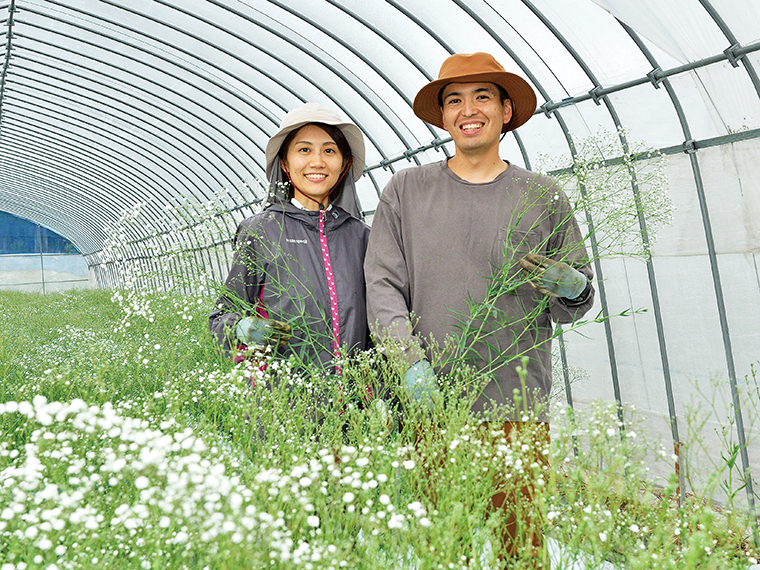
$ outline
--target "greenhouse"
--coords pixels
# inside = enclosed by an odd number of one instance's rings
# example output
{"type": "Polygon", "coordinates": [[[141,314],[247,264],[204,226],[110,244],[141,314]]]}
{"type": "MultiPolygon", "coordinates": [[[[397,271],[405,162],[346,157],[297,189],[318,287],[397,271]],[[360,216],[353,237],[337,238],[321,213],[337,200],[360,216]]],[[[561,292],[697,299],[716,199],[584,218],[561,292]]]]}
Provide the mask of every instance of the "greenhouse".
{"type": "MultiPolygon", "coordinates": [[[[241,221],[260,211],[268,194],[267,145],[288,112],[312,101],[331,109],[360,129],[366,152],[356,182],[359,216],[371,229],[381,195],[395,173],[455,157],[458,148],[447,131],[418,119],[412,104],[421,88],[438,78],[442,63],[452,54],[489,53],[508,71],[525,79],[538,97],[531,120],[504,135],[498,153],[511,164],[555,178],[573,203],[593,271],[594,307],[578,322],[559,325],[553,334],[552,445],[567,445],[566,472],[560,468],[565,451],[551,451],[551,484],[560,489],[542,502],[551,568],[750,568],[760,565],[760,59],[760,3],[752,0],[159,0],[0,0],[4,49],[0,58],[0,212],[37,224],[40,244],[26,257],[0,254],[0,304],[7,315],[0,336],[0,568],[498,568],[491,517],[473,510],[452,490],[450,499],[432,498],[421,481],[443,465],[425,463],[418,442],[398,441],[370,419],[356,429],[370,439],[348,438],[346,425],[298,440],[283,433],[276,462],[273,448],[252,443],[258,430],[250,413],[250,396],[251,370],[213,351],[206,321],[233,262],[235,232],[241,221]],[[91,289],[34,295],[11,290],[12,274],[39,263],[72,267],[42,249],[42,230],[66,239],[66,252],[89,273],[72,282],[91,289]],[[583,493],[566,490],[575,473],[583,473],[583,493]],[[590,492],[605,487],[621,491],[594,500],[590,492]],[[87,438],[97,451],[86,452],[75,443],[87,438]],[[389,501],[396,505],[379,515],[374,508],[389,501]]],[[[452,460],[470,461],[460,444],[469,424],[463,419],[456,439],[435,440],[452,460]]],[[[295,404],[267,416],[274,426],[304,420],[295,404]]],[[[261,375],[299,374],[284,364],[262,367],[261,375]]],[[[368,378],[375,378],[374,355],[355,365],[368,378]]],[[[435,414],[418,418],[421,426],[443,425],[435,414]]],[[[462,470],[455,478],[469,483],[478,473],[462,470]]],[[[537,568],[521,558],[511,568],[537,568]]]]}

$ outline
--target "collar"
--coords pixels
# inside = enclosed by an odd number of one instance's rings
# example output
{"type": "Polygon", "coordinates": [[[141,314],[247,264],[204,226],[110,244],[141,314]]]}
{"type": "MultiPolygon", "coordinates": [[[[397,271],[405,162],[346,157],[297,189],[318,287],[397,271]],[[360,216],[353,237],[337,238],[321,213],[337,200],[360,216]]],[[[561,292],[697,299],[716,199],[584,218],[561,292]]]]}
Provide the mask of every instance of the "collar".
{"type": "MultiPolygon", "coordinates": [[[[292,199],[291,197],[291,203],[301,210],[307,211],[311,211],[305,208],[294,196],[292,199]]],[[[330,211],[332,208],[333,204],[331,202],[326,209],[323,211],[330,211]]]]}

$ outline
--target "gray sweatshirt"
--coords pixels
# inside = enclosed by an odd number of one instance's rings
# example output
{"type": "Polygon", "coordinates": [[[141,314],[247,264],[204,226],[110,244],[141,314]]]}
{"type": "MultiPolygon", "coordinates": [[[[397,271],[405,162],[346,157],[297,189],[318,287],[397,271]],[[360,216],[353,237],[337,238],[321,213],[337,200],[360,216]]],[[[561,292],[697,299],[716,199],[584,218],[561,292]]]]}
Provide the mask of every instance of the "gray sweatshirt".
{"type": "Polygon", "coordinates": [[[444,161],[396,172],[383,192],[373,220],[365,266],[369,325],[374,334],[387,335],[403,343],[420,346],[434,364],[437,360],[433,344],[446,349],[441,351],[444,371],[449,371],[452,361],[464,362],[491,373],[486,385],[472,386],[473,411],[482,412],[512,402],[513,390],[522,388],[516,369],[522,355],[529,357],[525,387],[544,401],[551,392],[551,351],[552,321],[566,324],[582,316],[593,306],[594,292],[590,285],[577,303],[540,294],[523,279],[516,262],[528,252],[539,253],[572,264],[591,280],[592,274],[580,231],[567,198],[553,180],[512,165],[490,183],[470,183],[460,179],[444,161]]]}

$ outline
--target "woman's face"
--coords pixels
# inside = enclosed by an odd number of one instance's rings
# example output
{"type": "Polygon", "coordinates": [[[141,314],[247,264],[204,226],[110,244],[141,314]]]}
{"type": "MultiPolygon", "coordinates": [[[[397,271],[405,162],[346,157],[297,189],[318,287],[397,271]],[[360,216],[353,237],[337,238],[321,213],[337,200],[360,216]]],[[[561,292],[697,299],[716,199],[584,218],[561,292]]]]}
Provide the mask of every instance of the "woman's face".
{"type": "Polygon", "coordinates": [[[306,125],[300,129],[288,146],[286,157],[282,162],[282,167],[289,175],[291,180],[298,190],[294,192],[294,196],[306,209],[315,210],[319,208],[318,203],[323,203],[327,207],[326,196],[338,181],[345,164],[343,156],[334,140],[321,128],[315,125],[306,125]]]}

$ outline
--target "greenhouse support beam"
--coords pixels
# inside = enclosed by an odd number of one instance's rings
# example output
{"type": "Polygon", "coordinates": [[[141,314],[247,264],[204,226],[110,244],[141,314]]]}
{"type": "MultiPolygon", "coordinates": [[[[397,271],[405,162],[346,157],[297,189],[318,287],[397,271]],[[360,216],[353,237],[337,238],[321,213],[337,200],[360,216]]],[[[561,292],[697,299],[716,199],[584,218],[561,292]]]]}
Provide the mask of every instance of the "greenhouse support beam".
{"type": "Polygon", "coordinates": [[[714,8],[709,0],[699,0],[702,5],[720,29],[728,41],[730,45],[724,52],[729,63],[734,67],[739,67],[739,61],[743,64],[759,98],[760,96],[760,81],[752,63],[748,58],[745,58],[738,40],[720,15],[714,8]]]}
{"type": "MultiPolygon", "coordinates": [[[[292,42],[288,37],[273,28],[255,20],[246,14],[238,11],[215,0],[207,0],[213,4],[220,7],[281,39],[299,49],[329,70],[353,89],[355,93],[361,95],[363,99],[386,123],[406,148],[410,148],[408,143],[393,121],[368,97],[364,95],[363,90],[338,69],[316,53],[292,42]]],[[[366,139],[370,141],[380,155],[386,158],[382,146],[378,144],[372,133],[363,128],[361,123],[328,89],[324,88],[316,78],[307,76],[300,70],[274,52],[254,43],[250,38],[231,33],[228,29],[224,31],[263,53],[308,81],[328,98],[353,122],[361,129],[366,139]]],[[[197,15],[171,4],[173,9],[199,19],[197,15]]],[[[295,97],[305,102],[302,97],[291,90],[295,97]]],[[[170,5],[162,0],[157,0],[166,5],[170,5]]],[[[250,67],[250,62],[245,62],[250,67]]]]}
{"type": "MultiPolygon", "coordinates": [[[[412,107],[412,102],[406,94],[379,66],[374,63],[373,59],[365,56],[363,52],[353,47],[351,43],[346,41],[336,34],[312,19],[306,18],[304,14],[287,6],[282,2],[274,0],[268,2],[282,9],[303,20],[341,45],[381,77],[409,107],[412,107]]],[[[350,17],[382,39],[399,53],[430,81],[433,79],[415,59],[395,41],[371,23],[335,0],[325,0],[330,4],[350,17]]],[[[432,135],[436,134],[433,126],[425,123],[425,125],[432,135]]],[[[415,161],[418,166],[419,162],[415,157],[415,161]]],[[[383,115],[383,119],[389,119],[383,115]]]]}
{"type": "MultiPolygon", "coordinates": [[[[6,156],[13,157],[17,163],[23,164],[32,171],[39,172],[40,181],[45,179],[45,169],[49,169],[52,162],[78,168],[80,173],[86,175],[79,179],[61,169],[57,169],[56,182],[71,180],[71,189],[81,188],[81,195],[88,195],[91,191],[80,181],[101,177],[109,186],[129,194],[130,185],[113,173],[122,166],[116,161],[94,155],[97,148],[93,147],[89,150],[83,145],[84,152],[77,152],[75,140],[71,146],[63,149],[45,147],[37,141],[41,134],[40,130],[30,131],[19,127],[10,122],[5,126],[9,135],[13,136],[13,150],[6,156]],[[32,158],[36,155],[46,154],[44,165],[39,163],[32,158]]],[[[98,203],[104,210],[119,213],[125,205],[109,195],[98,199],[98,203]]],[[[125,172],[131,180],[131,184],[138,186],[142,184],[131,172],[125,172]]],[[[68,195],[58,195],[62,199],[68,199],[68,195]]]]}
{"type": "MultiPolygon", "coordinates": [[[[724,53],[663,71],[658,65],[645,77],[606,88],[596,87],[592,90],[601,105],[601,98],[606,95],[651,82],[657,89],[664,79],[712,64],[728,60],[728,55],[724,53]]],[[[410,149],[394,157],[388,158],[365,168],[365,172],[379,168],[387,169],[393,163],[403,160],[409,160],[413,155],[433,149],[436,149],[452,141],[451,137],[438,138],[415,149],[410,149]]],[[[573,97],[566,98],[559,102],[554,102],[549,99],[537,109],[534,115],[542,113],[549,117],[561,108],[574,105],[595,98],[590,93],[573,97]]],[[[713,146],[736,140],[745,140],[760,137],[760,129],[755,129],[696,142],[698,147],[707,146],[713,146]]],[[[734,55],[740,57],[749,53],[760,51],[760,42],[734,50],[734,55]]],[[[664,154],[672,154],[676,152],[683,152],[683,147],[668,147],[659,150],[664,154]]]]}
{"type": "MultiPolygon", "coordinates": [[[[545,100],[548,99],[548,94],[536,77],[528,67],[517,54],[489,24],[486,20],[473,10],[465,0],[453,0],[453,2],[469,15],[482,29],[486,31],[511,58],[516,63],[529,79],[545,100]]],[[[522,154],[524,164],[529,167],[530,161],[524,146],[518,139],[518,146],[522,154]]],[[[511,132],[517,139],[519,136],[516,130],[512,130],[511,132]]],[[[496,13],[503,18],[503,15],[496,13]]]]}
{"type": "MultiPolygon", "coordinates": [[[[30,27],[70,39],[88,46],[111,53],[119,57],[133,61],[150,69],[154,69],[163,75],[167,75],[186,85],[188,82],[178,75],[151,63],[145,58],[137,58],[122,51],[118,51],[108,47],[104,43],[92,42],[80,37],[67,34],[60,30],[43,26],[37,23],[24,22],[30,27]]],[[[161,55],[152,53],[139,44],[134,44],[118,39],[98,30],[91,30],[83,25],[47,16],[54,21],[64,23],[85,31],[90,31],[98,36],[130,47],[146,55],[159,59],[192,75],[198,73],[188,66],[180,64],[161,55]]],[[[205,89],[196,83],[193,87],[209,97],[216,100],[221,104],[226,106],[234,112],[240,114],[240,110],[228,104],[222,99],[215,95],[211,90],[205,89]]],[[[204,80],[238,98],[244,103],[250,104],[241,98],[238,94],[223,83],[204,77],[204,80]]],[[[81,57],[95,59],[88,53],[67,48],[61,48],[81,57]]],[[[254,145],[258,146],[250,137],[229,121],[224,120],[254,145]]],[[[255,176],[255,174],[244,161],[238,160],[251,176],[255,176]]],[[[248,159],[253,159],[240,144],[232,142],[241,149],[243,155],[248,159]]],[[[140,79],[148,82],[157,83],[143,74],[140,79]]],[[[225,146],[220,144],[232,157],[236,155],[225,146]]],[[[217,116],[221,115],[206,106],[206,110],[217,116]]],[[[162,86],[176,95],[177,92],[162,85],[162,86]]],[[[28,38],[34,41],[45,42],[33,37],[28,38]]],[[[44,15],[43,13],[39,13],[26,9],[32,13],[38,15],[44,15]]],[[[195,118],[199,118],[194,114],[190,113],[195,118]]],[[[147,99],[145,103],[151,103],[147,99]]],[[[188,111],[186,107],[182,110],[188,111]]],[[[155,93],[150,94],[156,97],[155,93]]]]}
{"type": "MultiPolygon", "coordinates": [[[[145,58],[138,58],[108,47],[103,43],[90,42],[82,37],[73,36],[58,30],[30,22],[24,22],[30,27],[70,39],[75,41],[135,62],[148,68],[153,69],[182,83],[187,83],[178,75],[171,73],[165,68],[161,68],[148,62],[145,58]]],[[[211,108],[205,107],[207,111],[227,124],[234,130],[257,147],[263,152],[262,148],[236,125],[211,108]]],[[[194,73],[189,67],[181,65],[162,56],[151,53],[141,46],[123,43],[143,53],[160,59],[189,73],[194,73]]],[[[225,105],[223,100],[216,96],[209,90],[204,89],[197,84],[193,87],[210,97],[225,105]]],[[[242,156],[249,160],[254,160],[239,143],[227,135],[227,138],[240,149],[242,156]]],[[[67,48],[59,48],[85,58],[92,60],[96,59],[87,53],[67,48]]],[[[240,164],[251,176],[256,176],[243,159],[235,158],[240,164]]],[[[101,37],[115,41],[113,37],[99,31],[88,30],[101,37]]],[[[195,119],[202,120],[200,116],[188,110],[188,107],[182,107],[183,111],[188,113],[195,119]]],[[[179,95],[179,92],[164,85],[159,86],[175,95],[179,95]]],[[[235,156],[234,152],[217,141],[217,144],[226,150],[231,156],[235,156]]],[[[34,41],[49,45],[49,43],[31,36],[25,36],[34,41]]],[[[232,93],[230,89],[220,83],[210,82],[214,85],[223,88],[232,93]]],[[[144,81],[159,84],[146,76],[139,76],[144,81]]],[[[69,24],[86,31],[87,27],[77,24],[69,24]]],[[[153,97],[161,99],[154,91],[149,93],[153,97]]],[[[78,87],[85,88],[81,83],[75,83],[78,87]]],[[[235,112],[239,112],[239,110],[227,105],[235,112]]],[[[121,69],[109,63],[110,67],[121,69]]],[[[150,100],[145,99],[146,104],[150,104],[150,100]]],[[[217,129],[218,132],[227,134],[217,129]]],[[[144,89],[138,89],[147,93],[144,89]]],[[[183,98],[190,100],[187,96],[183,98]]]]}
{"type": "MultiPolygon", "coordinates": [[[[151,178],[147,176],[136,176],[135,171],[142,175],[144,169],[151,170],[139,161],[131,168],[126,167],[129,162],[129,157],[117,151],[109,149],[105,152],[101,145],[93,144],[91,140],[68,133],[63,134],[52,127],[43,127],[38,124],[32,125],[24,122],[16,126],[15,119],[6,121],[5,129],[13,138],[15,150],[25,151],[30,147],[43,148],[49,157],[59,159],[61,164],[69,166],[83,164],[88,160],[92,163],[92,167],[81,167],[93,180],[96,174],[106,181],[108,186],[123,187],[126,195],[130,195],[128,189],[132,187],[142,189],[145,194],[153,194],[153,189],[143,181],[151,178]],[[45,146],[39,141],[58,137],[64,144],[60,149],[45,146]]],[[[123,210],[124,205],[106,195],[100,203],[110,204],[113,200],[113,211],[117,214],[123,210]]],[[[17,161],[27,160],[27,156],[20,152],[17,161]]],[[[90,193],[89,189],[81,191],[83,195],[90,193]]],[[[82,186],[78,183],[74,187],[82,186]]]]}
{"type": "MultiPolygon", "coordinates": [[[[610,321],[610,314],[601,262],[595,229],[595,224],[589,211],[585,209],[586,223],[589,229],[589,239],[592,255],[599,300],[602,307],[603,323],[607,343],[609,362],[613,391],[617,406],[617,414],[619,422],[619,432],[622,439],[625,428],[624,416],[622,406],[622,398],[613,333],[610,321]]],[[[522,0],[523,4],[539,19],[570,54],[588,78],[595,86],[594,91],[602,86],[591,69],[585,61],[553,23],[529,0],[522,0]]],[[[555,117],[567,141],[572,158],[575,160],[576,154],[575,145],[570,132],[560,113],[556,112],[555,117]]],[[[605,104],[615,124],[618,128],[620,123],[612,103],[605,97],[605,104]]],[[[585,197],[586,191],[585,186],[579,185],[581,196],[585,197]]],[[[540,89],[545,100],[550,100],[544,90],[540,89]]],[[[503,45],[503,41],[499,38],[495,38],[503,45]]]]}
{"type": "Polygon", "coordinates": [[[2,70],[0,74],[0,127],[3,114],[3,107],[5,89],[7,72],[9,66],[13,44],[13,31],[15,8],[15,0],[11,0],[11,1],[8,7],[9,15],[7,19],[7,36],[5,54],[2,70]]]}
{"type": "Polygon", "coordinates": [[[701,140],[689,139],[678,145],[663,148],[658,150],[663,154],[668,155],[684,153],[692,153],[698,150],[713,147],[749,140],[760,138],[760,129],[750,129],[752,130],[741,131],[701,140]]]}
{"type": "MultiPolygon", "coordinates": [[[[127,103],[125,95],[133,97],[139,101],[145,103],[149,102],[147,98],[144,99],[136,95],[135,92],[144,92],[147,96],[160,101],[167,105],[162,108],[162,112],[177,120],[180,123],[186,124],[187,128],[179,129],[185,136],[204,148],[215,157],[219,162],[223,162],[227,167],[234,171],[217,153],[211,150],[211,148],[194,135],[192,131],[199,130],[201,133],[206,131],[198,128],[198,123],[205,125],[211,130],[214,126],[196,113],[190,111],[188,106],[181,107],[182,111],[188,113],[193,120],[189,121],[185,119],[178,113],[170,109],[178,107],[170,99],[159,94],[158,91],[150,91],[141,86],[129,85],[131,90],[117,89],[116,84],[123,85],[125,81],[117,75],[100,71],[100,75],[112,81],[114,83],[109,83],[95,79],[92,75],[76,73],[65,67],[66,62],[65,60],[56,56],[39,51],[25,45],[24,53],[28,52],[40,55],[48,59],[52,59],[63,63],[64,67],[59,67],[55,66],[49,61],[44,63],[45,68],[59,71],[72,76],[78,80],[70,81],[63,80],[59,75],[54,78],[90,92],[97,93],[117,102],[135,109],[139,109],[148,114],[148,111],[143,108],[127,103]],[[87,81],[119,92],[122,97],[118,98],[108,96],[104,93],[85,87],[87,81]]],[[[225,179],[229,182],[229,178],[219,169],[215,161],[213,161],[205,154],[192,147],[191,145],[183,143],[190,149],[195,151],[210,166],[201,169],[216,181],[219,177],[225,179]],[[218,172],[219,176],[212,174],[211,167],[218,172]]],[[[145,76],[140,76],[143,82],[148,83],[168,92],[189,104],[196,103],[193,99],[180,91],[172,88],[169,84],[159,82],[145,76]]],[[[210,113],[237,130],[238,128],[220,115],[213,109],[205,109],[210,113]]],[[[117,54],[104,46],[103,45],[102,49],[144,65],[148,64],[125,54],[117,54]]],[[[88,54],[71,51],[80,57],[90,60],[97,63],[97,59],[88,54]]],[[[151,119],[173,126],[165,120],[161,119],[156,115],[150,115],[151,119]]],[[[57,47],[52,44],[39,39],[30,38],[36,42],[53,47],[57,47]]],[[[129,73],[126,69],[112,64],[110,67],[117,70],[125,73],[129,73]]],[[[27,57],[24,61],[29,61],[43,65],[43,61],[32,59],[27,57]]],[[[164,73],[177,80],[181,81],[179,76],[164,71],[164,73]]],[[[205,184],[213,194],[214,190],[207,182],[205,184]]],[[[251,158],[243,148],[243,155],[247,158],[251,158]]],[[[262,156],[265,150],[255,143],[254,143],[261,150],[262,156]]],[[[225,148],[230,154],[234,156],[230,149],[225,148]]],[[[159,129],[168,135],[170,134],[163,129],[159,129]]],[[[45,75],[38,71],[34,70],[37,73],[45,75]]],[[[262,165],[257,166],[263,169],[262,165]]],[[[153,128],[158,128],[154,124],[153,128]]],[[[21,69],[27,69],[22,66],[21,69]]],[[[196,174],[200,179],[200,175],[196,174]]],[[[235,159],[241,162],[240,159],[235,159]]]]}
{"type": "Polygon", "coordinates": [[[750,512],[755,514],[755,504],[752,477],[747,449],[747,444],[740,398],[738,393],[737,376],[735,366],[726,310],[716,252],[707,203],[696,151],[693,151],[689,156],[697,186],[697,192],[703,223],[714,287],[723,342],[728,371],[738,438],[745,486],[750,512]]]}
{"type": "MultiPolygon", "coordinates": [[[[568,97],[558,102],[548,100],[539,107],[539,111],[549,116],[557,109],[593,99],[599,104],[604,96],[648,83],[652,83],[655,88],[659,88],[659,84],[666,78],[694,70],[730,59],[725,52],[714,56],[672,68],[664,71],[658,66],[654,67],[646,76],[605,88],[594,87],[589,93],[572,97],[568,97]]],[[[734,50],[734,55],[738,57],[755,52],[760,51],[760,41],[734,50]]]]}
{"type": "MultiPolygon", "coordinates": [[[[212,195],[215,190],[201,175],[178,158],[189,154],[180,149],[174,141],[181,141],[187,148],[206,160],[219,173],[219,177],[232,184],[231,179],[215,164],[202,153],[192,147],[160,126],[162,123],[168,127],[172,125],[156,115],[152,115],[145,109],[130,103],[123,97],[126,93],[118,89],[123,98],[112,97],[104,93],[100,93],[85,87],[83,83],[89,79],[83,75],[73,74],[84,81],[70,81],[17,64],[18,69],[36,73],[46,78],[59,81],[65,85],[83,89],[87,93],[96,93],[103,96],[103,102],[88,94],[78,93],[72,89],[65,89],[53,83],[18,74],[16,76],[34,81],[38,84],[35,88],[19,82],[17,85],[32,89],[34,93],[39,92],[75,105],[72,107],[68,105],[63,108],[75,109],[77,105],[84,107],[130,124],[147,123],[154,130],[166,135],[165,139],[152,131],[151,133],[156,139],[176,150],[176,154],[171,152],[164,153],[171,158],[177,161],[182,168],[192,173],[197,180],[192,184],[188,175],[183,172],[182,176],[188,178],[188,184],[202,192],[206,196],[210,196],[201,190],[201,186],[205,186],[212,195]],[[41,89],[40,84],[51,88],[49,90],[41,89]],[[140,115],[148,115],[149,121],[144,120],[140,115]],[[104,112],[97,104],[109,110],[104,112]],[[132,113],[127,109],[133,109],[137,113],[132,113]],[[82,101],[92,101],[91,105],[82,101]],[[107,101],[114,101],[113,105],[107,101]]],[[[201,146],[219,161],[233,171],[232,167],[210,147],[197,138],[187,129],[182,133],[201,146]]],[[[205,173],[217,182],[217,177],[212,175],[209,169],[203,168],[205,173]]],[[[164,112],[183,122],[180,117],[165,109],[164,112]]],[[[168,160],[163,160],[167,170],[170,169],[168,160]]],[[[105,86],[104,83],[93,80],[97,84],[105,86]]],[[[31,98],[36,96],[33,94],[24,93],[31,98]]],[[[47,68],[55,67],[48,63],[47,68]]],[[[117,89],[111,84],[110,89],[117,89]]],[[[158,150],[159,146],[151,145],[158,150]]],[[[54,68],[64,72],[62,68],[54,68]]],[[[199,164],[197,160],[193,164],[199,164]]],[[[158,153],[153,154],[158,157],[158,153]]]]}
{"type": "MultiPolygon", "coordinates": [[[[88,133],[92,140],[104,139],[117,143],[113,136],[106,132],[98,129],[96,124],[83,120],[79,125],[70,117],[47,107],[50,102],[42,98],[31,96],[32,102],[22,99],[18,99],[18,103],[34,106],[26,109],[22,104],[18,107],[45,118],[41,123],[52,125],[59,123],[79,129],[83,132],[88,133]]],[[[143,164],[125,155],[125,164],[131,164],[135,168],[138,164],[152,173],[155,186],[160,189],[164,185],[170,187],[174,186],[166,176],[170,176],[179,188],[183,187],[183,179],[187,175],[172,165],[172,169],[168,168],[168,162],[166,168],[160,168],[160,164],[154,159],[155,155],[144,151],[143,146],[149,146],[146,141],[131,142],[128,146],[125,139],[121,139],[124,146],[137,155],[143,157],[147,164],[143,164]],[[176,170],[176,175],[170,170],[176,170]],[[152,163],[156,168],[151,167],[152,163]]],[[[159,190],[150,191],[157,203],[161,203],[164,199],[159,190]]],[[[59,133],[59,138],[66,138],[67,134],[59,133]]],[[[57,127],[51,131],[59,131],[61,127],[57,127]]]]}
{"type": "MultiPolygon", "coordinates": [[[[40,198],[29,195],[24,195],[24,206],[28,212],[41,221],[50,217],[40,215],[51,205],[44,199],[44,192],[40,198]]],[[[100,237],[102,233],[98,227],[91,225],[79,224],[79,230],[77,234],[83,242],[96,241],[96,237],[100,237]]],[[[6,172],[2,172],[3,183],[12,185],[14,188],[23,187],[27,181],[15,174],[10,175],[6,172]]],[[[64,216],[68,220],[78,220],[78,216],[79,212],[63,203],[59,205],[57,213],[64,216]]],[[[61,186],[34,179],[35,188],[45,189],[50,188],[54,191],[61,186]]],[[[7,207],[7,201],[4,200],[0,202],[0,209],[14,213],[7,207]]],[[[57,230],[54,224],[49,224],[52,228],[57,230]]],[[[31,215],[25,216],[31,220],[31,215]]],[[[79,245],[75,244],[78,250],[79,245]]],[[[58,193],[62,195],[63,191],[58,193]]],[[[53,195],[49,193],[46,195],[53,195]]]]}
{"type": "Polygon", "coordinates": [[[41,273],[42,293],[44,294],[46,293],[45,280],[44,270],[43,249],[42,236],[41,227],[39,223],[37,223],[37,236],[39,241],[40,255],[40,267],[41,273]]]}
{"type": "MultiPolygon", "coordinates": [[[[59,2],[55,0],[47,0],[47,2],[76,11],[89,17],[129,31],[137,35],[146,37],[159,44],[176,50],[190,58],[194,58],[223,73],[228,73],[237,80],[264,96],[266,96],[243,78],[232,73],[208,59],[200,58],[198,54],[189,51],[167,41],[163,38],[147,34],[143,31],[131,27],[122,21],[110,20],[96,13],[73,7],[67,2],[59,2]]],[[[189,37],[215,50],[219,51],[243,63],[247,63],[240,55],[228,50],[224,49],[202,37],[172,23],[158,19],[144,12],[119,3],[108,0],[99,0],[100,2],[128,12],[189,37]]],[[[180,65],[175,61],[162,58],[176,66],[185,70],[195,76],[223,89],[242,101],[244,99],[221,82],[213,81],[208,76],[180,65]]],[[[223,32],[227,30],[188,11],[167,3],[155,1],[195,18],[206,24],[223,32]]],[[[256,101],[248,100],[243,101],[252,107],[275,124],[277,120],[265,109],[260,107],[256,101]]],[[[77,25],[70,21],[65,23],[114,40],[114,38],[96,30],[77,25]]],[[[125,44],[150,54],[154,57],[158,57],[156,53],[152,53],[134,44],[121,40],[125,44]]],[[[272,99],[268,98],[271,102],[276,103],[272,99]]],[[[50,15],[46,17],[53,19],[50,15]]]]}
{"type": "MultiPolygon", "coordinates": [[[[691,132],[685,113],[678,97],[668,80],[664,80],[664,84],[678,117],[686,141],[679,150],[688,153],[691,165],[702,217],[714,286],[727,366],[736,422],[737,435],[739,440],[742,465],[746,483],[745,488],[747,495],[750,514],[757,520],[755,509],[754,494],[752,478],[746,446],[746,438],[737,387],[736,374],[726,312],[711,225],[697,153],[699,145],[691,136],[691,132]]],[[[658,67],[654,57],[631,27],[619,22],[636,43],[653,66],[658,67]]],[[[745,135],[743,133],[733,133],[727,136],[745,135]]],[[[714,140],[720,139],[726,142],[725,137],[718,137],[714,140]]]]}

